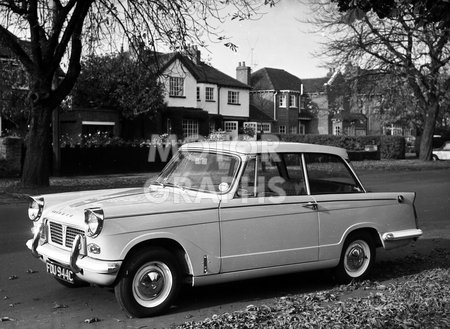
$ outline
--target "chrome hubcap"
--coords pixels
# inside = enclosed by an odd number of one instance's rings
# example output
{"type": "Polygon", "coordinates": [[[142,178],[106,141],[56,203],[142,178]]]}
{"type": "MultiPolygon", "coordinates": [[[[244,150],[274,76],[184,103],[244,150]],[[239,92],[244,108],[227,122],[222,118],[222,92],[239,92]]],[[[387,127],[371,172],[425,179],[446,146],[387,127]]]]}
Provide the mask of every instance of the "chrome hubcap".
{"type": "Polygon", "coordinates": [[[370,248],[366,241],[362,240],[356,240],[351,243],[347,248],[344,260],[344,266],[346,271],[349,276],[353,278],[357,278],[363,275],[369,267],[371,254],[370,248]]]}
{"type": "Polygon", "coordinates": [[[133,280],[133,295],[139,304],[145,307],[153,307],[157,306],[165,301],[169,294],[173,284],[173,279],[172,274],[167,265],[161,262],[151,262],[144,265],[138,270],[133,280]]]}
{"type": "Polygon", "coordinates": [[[364,261],[364,260],[368,258],[366,257],[363,249],[359,246],[354,246],[349,252],[347,256],[347,261],[348,267],[352,270],[358,270],[363,265],[364,261]]]}

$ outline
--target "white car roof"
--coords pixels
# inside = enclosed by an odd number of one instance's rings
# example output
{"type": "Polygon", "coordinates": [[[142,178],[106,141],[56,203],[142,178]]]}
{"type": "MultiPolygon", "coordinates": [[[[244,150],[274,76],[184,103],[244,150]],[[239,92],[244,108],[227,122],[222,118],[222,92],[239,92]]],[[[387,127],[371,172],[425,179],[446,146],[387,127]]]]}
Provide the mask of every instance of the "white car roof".
{"type": "Polygon", "coordinates": [[[272,141],[201,141],[203,142],[188,143],[181,146],[180,150],[211,151],[224,151],[242,154],[251,154],[275,152],[280,153],[302,152],[313,153],[324,153],[337,155],[348,160],[348,155],[345,149],[336,147],[314,144],[301,143],[272,141]]]}

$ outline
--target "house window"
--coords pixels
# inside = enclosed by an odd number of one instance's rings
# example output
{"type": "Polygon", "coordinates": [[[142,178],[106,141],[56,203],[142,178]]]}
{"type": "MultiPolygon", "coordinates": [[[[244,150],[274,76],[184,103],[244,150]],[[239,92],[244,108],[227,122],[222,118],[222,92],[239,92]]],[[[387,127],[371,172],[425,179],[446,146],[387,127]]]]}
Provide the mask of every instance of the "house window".
{"type": "Polygon", "coordinates": [[[212,87],[206,87],[205,92],[205,97],[206,101],[214,101],[214,88],[212,87]]]}
{"type": "Polygon", "coordinates": [[[184,78],[180,77],[170,77],[169,80],[169,85],[170,83],[169,90],[169,96],[176,96],[174,97],[184,96],[184,78]]]}
{"type": "Polygon", "coordinates": [[[260,132],[265,133],[271,133],[271,124],[269,123],[258,123],[258,128],[256,129],[260,132]]]}
{"type": "Polygon", "coordinates": [[[341,127],[339,126],[335,126],[334,131],[334,135],[341,135],[341,127]]]}
{"type": "Polygon", "coordinates": [[[239,104],[239,92],[235,91],[228,91],[228,104],[239,104]]]}
{"type": "Polygon", "coordinates": [[[295,126],[291,126],[290,129],[290,134],[297,134],[297,127],[295,126]]]}
{"type": "Polygon", "coordinates": [[[200,87],[197,87],[196,89],[197,101],[200,101],[201,100],[200,91],[200,87]]]}
{"type": "Polygon", "coordinates": [[[199,134],[199,124],[197,120],[187,119],[183,119],[182,121],[183,137],[186,138],[197,138],[199,134]]]}
{"type": "MultiPolygon", "coordinates": [[[[296,96],[297,95],[290,95],[289,98],[289,106],[290,108],[294,108],[297,107],[296,96]]],[[[295,126],[294,128],[296,128],[295,126]]]]}
{"type": "Polygon", "coordinates": [[[225,121],[224,124],[224,130],[228,132],[238,131],[238,122],[236,121],[225,121]]]}
{"type": "Polygon", "coordinates": [[[280,125],[279,128],[279,133],[284,134],[286,134],[286,126],[284,125],[280,125]]]}
{"type": "Polygon", "coordinates": [[[287,98],[286,94],[281,94],[279,97],[279,107],[284,107],[285,109],[287,101],[286,98],[287,98]]]}

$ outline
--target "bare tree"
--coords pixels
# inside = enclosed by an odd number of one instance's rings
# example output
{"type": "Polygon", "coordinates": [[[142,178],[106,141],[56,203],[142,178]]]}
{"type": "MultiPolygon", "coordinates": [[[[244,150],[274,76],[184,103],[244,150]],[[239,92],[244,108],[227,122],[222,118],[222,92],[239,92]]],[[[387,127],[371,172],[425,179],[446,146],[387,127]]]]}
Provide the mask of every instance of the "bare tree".
{"type": "MultiPolygon", "coordinates": [[[[205,38],[216,38],[227,41],[220,34],[215,25],[225,18],[234,19],[252,19],[262,5],[274,5],[277,0],[238,0],[216,1],[207,0],[191,1],[176,0],[166,1],[161,0],[149,1],[129,0],[125,1],[103,0],[26,0],[20,1],[0,0],[0,46],[10,49],[28,73],[29,85],[30,126],[26,141],[26,152],[21,183],[28,186],[39,185],[48,185],[50,172],[51,121],[52,113],[71,91],[80,72],[80,61],[83,51],[91,54],[96,51],[109,51],[115,46],[125,44],[144,45],[155,50],[162,44],[171,50],[180,50],[186,48],[188,44],[204,45],[205,38]],[[59,69],[65,65],[66,69],[59,83],[54,83],[59,69]],[[26,47],[20,39],[29,40],[26,47]]],[[[226,42],[228,46],[233,47],[232,43],[226,42]]]]}
{"type": "Polygon", "coordinates": [[[377,15],[371,12],[363,13],[355,20],[349,20],[340,13],[335,5],[326,0],[312,0],[316,15],[311,21],[323,34],[327,35],[329,40],[324,44],[325,54],[333,58],[338,65],[350,62],[354,63],[365,69],[385,73],[394,74],[404,79],[417,103],[418,110],[423,123],[420,150],[420,158],[427,161],[431,158],[433,134],[443,101],[448,95],[447,91],[450,85],[450,78],[446,71],[450,60],[449,29],[443,27],[441,22],[430,21],[421,15],[421,11],[415,10],[414,6],[407,1],[399,2],[395,12],[382,19],[377,15]]]}

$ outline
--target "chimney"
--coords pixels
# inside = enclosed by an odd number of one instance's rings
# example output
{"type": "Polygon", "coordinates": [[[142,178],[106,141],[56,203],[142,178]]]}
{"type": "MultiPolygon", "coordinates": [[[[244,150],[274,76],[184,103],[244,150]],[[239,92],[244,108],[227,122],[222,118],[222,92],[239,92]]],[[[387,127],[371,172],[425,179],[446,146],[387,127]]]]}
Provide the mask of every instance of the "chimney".
{"type": "Polygon", "coordinates": [[[200,64],[201,60],[201,52],[196,45],[188,45],[184,52],[182,53],[185,55],[196,64],[200,64]]]}
{"type": "Polygon", "coordinates": [[[236,70],[236,79],[241,82],[245,84],[250,85],[250,82],[251,68],[246,66],[245,62],[239,62],[237,67],[236,70]]]}

